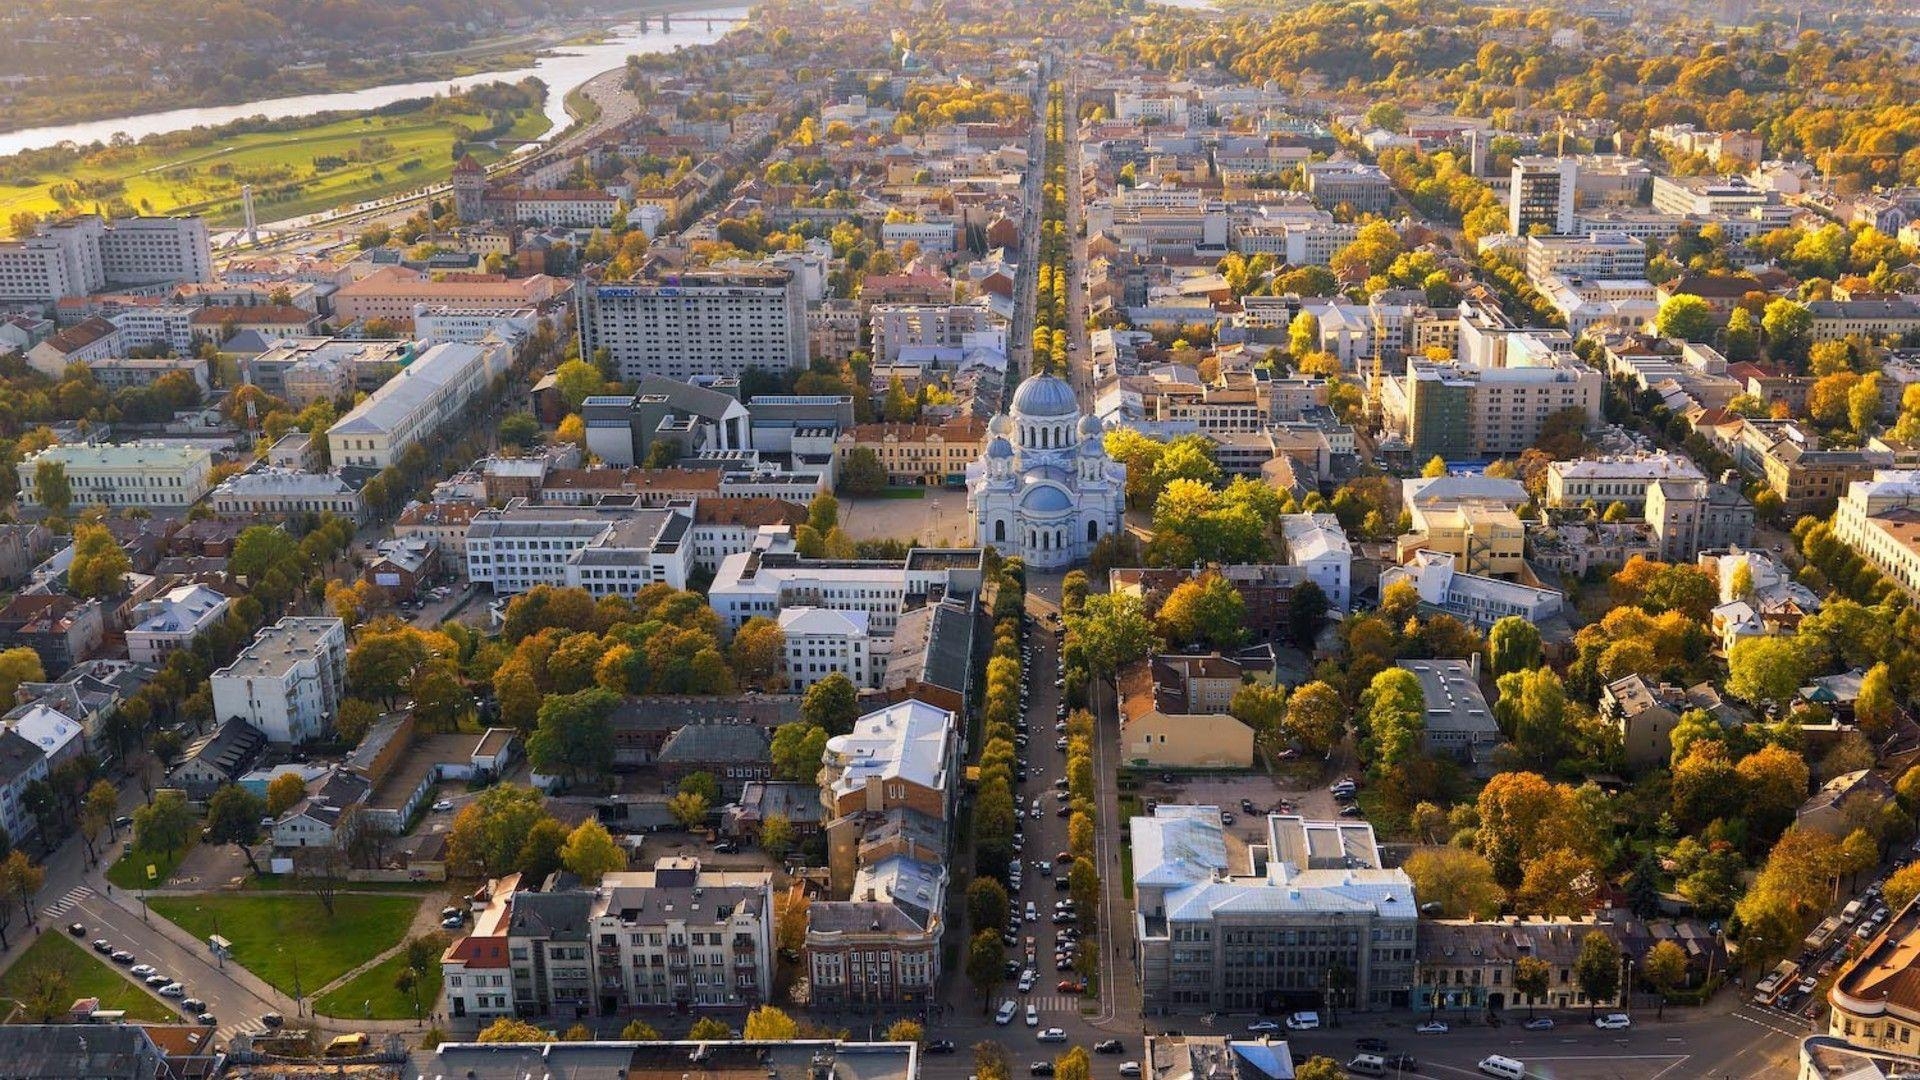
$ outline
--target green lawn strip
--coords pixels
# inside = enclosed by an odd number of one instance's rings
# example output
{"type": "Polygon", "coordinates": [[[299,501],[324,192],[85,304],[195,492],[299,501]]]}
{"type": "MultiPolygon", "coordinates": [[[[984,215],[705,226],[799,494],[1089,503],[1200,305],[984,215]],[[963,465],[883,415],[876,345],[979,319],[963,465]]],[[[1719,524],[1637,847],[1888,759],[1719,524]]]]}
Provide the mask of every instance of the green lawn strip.
{"type": "Polygon", "coordinates": [[[916,499],[924,499],[926,492],[925,487],[897,487],[881,490],[879,497],[885,499],[911,500],[916,499]]]}
{"type": "Polygon", "coordinates": [[[99,998],[101,1009],[125,1011],[130,1020],[159,1022],[176,1021],[181,1017],[151,995],[119,974],[108,964],[62,933],[44,932],[0,977],[0,1000],[21,1001],[29,995],[32,982],[30,973],[45,965],[57,965],[65,970],[68,990],[63,996],[70,1001],[90,997],[99,998]]]}
{"type": "MultiPolygon", "coordinates": [[[[305,883],[300,877],[289,874],[269,874],[249,875],[243,887],[244,891],[269,892],[299,891],[305,888],[305,883]]],[[[425,898],[430,893],[422,884],[411,882],[352,882],[347,891],[358,893],[387,893],[425,898]]]]}
{"type": "Polygon", "coordinates": [[[185,854],[186,848],[176,852],[153,852],[137,847],[119,859],[106,871],[109,881],[120,888],[134,890],[160,887],[165,884],[185,854]],[[156,872],[150,879],[147,870],[148,865],[155,867],[156,872]]]}
{"type": "Polygon", "coordinates": [[[1122,878],[1121,885],[1124,897],[1131,899],[1133,895],[1133,869],[1132,865],[1133,861],[1130,845],[1122,844],[1120,848],[1120,870],[1122,878]]]}
{"type": "MultiPolygon", "coordinates": [[[[382,961],[316,1001],[315,1008],[322,1015],[349,1020],[371,1019],[380,1020],[402,1020],[415,1018],[413,994],[396,988],[395,980],[405,968],[407,957],[403,950],[382,961]]],[[[440,988],[440,975],[437,967],[418,988],[421,1014],[435,1008],[440,988]]]]}
{"type": "Polygon", "coordinates": [[[310,993],[403,941],[421,901],[415,896],[336,895],[334,915],[328,916],[318,899],[307,894],[257,893],[245,894],[152,897],[149,902],[153,911],[203,940],[217,932],[232,942],[232,959],[285,993],[294,993],[296,969],[302,994],[310,993]]]}

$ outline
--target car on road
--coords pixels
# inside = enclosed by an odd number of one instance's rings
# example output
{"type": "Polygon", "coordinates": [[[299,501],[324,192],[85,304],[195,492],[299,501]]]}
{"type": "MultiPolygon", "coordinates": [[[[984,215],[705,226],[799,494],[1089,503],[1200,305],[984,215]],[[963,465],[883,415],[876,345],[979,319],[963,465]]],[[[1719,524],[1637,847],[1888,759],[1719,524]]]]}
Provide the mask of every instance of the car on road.
{"type": "Polygon", "coordinates": [[[265,1027],[278,1029],[284,1024],[284,1019],[282,1015],[275,1012],[269,1012],[261,1014],[260,1021],[265,1027]]]}
{"type": "Polygon", "coordinates": [[[1433,1020],[1419,1024],[1415,1029],[1418,1034],[1444,1034],[1450,1032],[1450,1026],[1446,1022],[1433,1020]]]}
{"type": "Polygon", "coordinates": [[[1030,1064],[1029,1069],[1030,1076],[1053,1076],[1055,1069],[1053,1062],[1037,1061],[1030,1064]]]}
{"type": "Polygon", "coordinates": [[[129,965],[133,964],[136,958],[133,953],[122,950],[110,953],[110,958],[114,963],[122,965],[129,965]]]}
{"type": "Polygon", "coordinates": [[[217,1026],[218,1021],[215,1015],[209,1012],[200,1012],[194,1018],[195,1022],[201,1026],[212,1027],[217,1026]]]}
{"type": "Polygon", "coordinates": [[[198,1013],[206,1011],[208,1007],[206,1002],[201,999],[188,997],[181,1001],[180,1005],[183,1010],[189,1013],[198,1013]]]}
{"type": "Polygon", "coordinates": [[[1117,1070],[1119,1076],[1126,1077],[1137,1077],[1141,1075],[1141,1066],[1139,1062],[1135,1061],[1128,1061],[1122,1063],[1117,1070]]]}
{"type": "Polygon", "coordinates": [[[1251,1032],[1270,1032],[1282,1030],[1280,1023],[1272,1020],[1259,1020],[1249,1024],[1247,1030],[1251,1032]]]}
{"type": "Polygon", "coordinates": [[[171,982],[161,987],[157,990],[161,996],[179,998],[185,997],[186,991],[185,987],[177,982],[171,982]]]}
{"type": "Polygon", "coordinates": [[[163,973],[156,972],[145,977],[144,982],[151,987],[162,987],[173,984],[173,979],[169,976],[163,973]]]}
{"type": "Polygon", "coordinates": [[[1031,992],[1037,979],[1037,973],[1029,967],[1020,976],[1018,983],[1018,990],[1022,993],[1031,992]]]}
{"type": "Polygon", "coordinates": [[[1604,1030],[1620,1030],[1630,1028],[1632,1019],[1625,1013],[1611,1013],[1597,1017],[1594,1021],[1596,1028],[1604,1030]]]}
{"type": "Polygon", "coordinates": [[[1063,1029],[1056,1027],[1049,1027],[1039,1032],[1036,1037],[1038,1041],[1047,1043],[1066,1042],[1068,1037],[1063,1029]]]}
{"type": "Polygon", "coordinates": [[[956,1045],[953,1041],[945,1039],[937,1039],[927,1043],[926,1052],[930,1054],[951,1054],[956,1053],[956,1045]]]}
{"type": "Polygon", "coordinates": [[[1007,998],[1002,1004],[996,1014],[995,1021],[997,1025],[1005,1026],[1011,1023],[1018,1011],[1018,1006],[1014,1000],[1007,998]]]}
{"type": "Polygon", "coordinates": [[[1234,825],[1234,815],[1229,811],[1221,811],[1221,824],[1229,826],[1234,825]]]}
{"type": "Polygon", "coordinates": [[[133,824],[133,820],[130,816],[122,815],[114,819],[113,824],[116,828],[131,828],[133,824]]]}
{"type": "Polygon", "coordinates": [[[1256,812],[1255,807],[1251,799],[1243,797],[1240,801],[1241,808],[1244,813],[1251,814],[1256,812]]]}
{"type": "Polygon", "coordinates": [[[1124,1047],[1119,1039],[1107,1039],[1096,1043],[1093,1048],[1095,1053],[1102,1054],[1117,1054],[1123,1052],[1124,1047]]]}
{"type": "Polygon", "coordinates": [[[1383,1039],[1372,1037],[1363,1037],[1355,1040],[1354,1046],[1358,1051],[1377,1054],[1384,1053],[1388,1048],[1387,1042],[1383,1039]]]}
{"type": "Polygon", "coordinates": [[[1419,1061],[1414,1056],[1406,1054],[1393,1054],[1383,1056],[1383,1063],[1387,1068],[1403,1073],[1417,1073],[1420,1069],[1419,1061]]]}
{"type": "Polygon", "coordinates": [[[84,937],[87,932],[87,927],[83,924],[76,922],[68,926],[67,930],[69,934],[77,938],[84,937]]]}
{"type": "Polygon", "coordinates": [[[130,968],[130,974],[143,979],[157,973],[157,969],[149,965],[143,964],[139,964],[130,968]]]}
{"type": "Polygon", "coordinates": [[[740,851],[740,847],[735,841],[729,840],[724,840],[713,845],[713,852],[720,854],[735,854],[740,851]]]}
{"type": "Polygon", "coordinates": [[[453,805],[452,801],[443,799],[437,801],[432,804],[432,810],[439,812],[449,811],[453,809],[453,805]]]}
{"type": "Polygon", "coordinates": [[[1038,913],[1034,902],[1028,901],[1025,906],[1024,917],[1025,921],[1030,923],[1038,921],[1038,913]]]}
{"type": "Polygon", "coordinates": [[[93,951],[102,955],[111,955],[114,951],[109,941],[105,939],[96,939],[90,943],[93,951]]]}
{"type": "Polygon", "coordinates": [[[1555,1026],[1555,1021],[1547,1017],[1536,1017],[1525,1022],[1523,1026],[1525,1030],[1539,1031],[1544,1030],[1553,1030],[1555,1026]]]}
{"type": "Polygon", "coordinates": [[[1309,1011],[1301,1011],[1289,1015],[1285,1020],[1285,1025],[1288,1030],[1297,1031],[1317,1030],[1322,1022],[1317,1012],[1309,1011]]]}
{"type": "Polygon", "coordinates": [[[1029,1003],[1025,1009],[1025,1024],[1029,1027],[1038,1027],[1039,1023],[1039,1013],[1036,1005],[1029,1003]]]}
{"type": "Polygon", "coordinates": [[[1056,991],[1065,994],[1079,994],[1084,992],[1087,984],[1073,979],[1067,979],[1059,982],[1056,986],[1056,991]]]}

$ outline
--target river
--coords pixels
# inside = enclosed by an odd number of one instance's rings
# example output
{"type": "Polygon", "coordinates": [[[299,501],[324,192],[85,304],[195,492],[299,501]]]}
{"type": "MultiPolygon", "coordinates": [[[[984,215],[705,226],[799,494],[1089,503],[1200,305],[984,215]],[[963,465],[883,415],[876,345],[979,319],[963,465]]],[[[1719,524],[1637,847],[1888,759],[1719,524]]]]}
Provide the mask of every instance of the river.
{"type": "Polygon", "coordinates": [[[212,107],[178,109],[90,122],[26,129],[0,134],[0,156],[72,142],[83,144],[109,140],[118,132],[138,140],[154,134],[229,122],[258,115],[276,119],[324,112],[370,110],[399,100],[445,93],[449,87],[462,88],[497,81],[513,82],[535,75],[549,87],[544,109],[553,123],[549,136],[569,126],[564,103],[567,94],[597,74],[622,66],[629,55],[668,52],[676,48],[714,43],[749,13],[744,5],[671,13],[671,30],[663,33],[656,24],[644,34],[633,24],[613,26],[609,40],[599,44],[558,46],[554,55],[539,57],[531,66],[455,78],[384,85],[346,92],[311,94],[212,107]]]}

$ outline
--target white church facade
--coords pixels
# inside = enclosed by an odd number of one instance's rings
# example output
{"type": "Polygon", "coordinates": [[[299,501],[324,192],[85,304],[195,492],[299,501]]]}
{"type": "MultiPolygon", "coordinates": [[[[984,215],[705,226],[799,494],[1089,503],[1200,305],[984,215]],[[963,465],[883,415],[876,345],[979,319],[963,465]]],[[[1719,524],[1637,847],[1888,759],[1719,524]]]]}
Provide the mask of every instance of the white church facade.
{"type": "Polygon", "coordinates": [[[968,504],[978,545],[995,547],[1003,556],[1019,556],[1028,567],[1045,570],[1064,569],[1086,561],[1099,541],[1122,527],[1126,468],[1106,456],[1099,421],[1082,413],[1070,384],[1048,373],[1028,377],[1015,390],[1010,415],[997,415],[989,422],[990,437],[982,458],[968,469],[968,504]]]}

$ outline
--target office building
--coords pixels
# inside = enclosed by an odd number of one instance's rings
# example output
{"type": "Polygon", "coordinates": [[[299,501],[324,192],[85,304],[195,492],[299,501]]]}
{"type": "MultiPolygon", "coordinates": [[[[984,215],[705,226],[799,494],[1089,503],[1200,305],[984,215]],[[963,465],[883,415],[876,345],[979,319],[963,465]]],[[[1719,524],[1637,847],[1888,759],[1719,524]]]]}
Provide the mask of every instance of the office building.
{"type": "Polygon", "coordinates": [[[648,461],[655,443],[664,440],[673,443],[675,460],[710,450],[736,451],[755,448],[750,411],[737,398],[737,382],[726,381],[735,394],[669,377],[649,375],[639,379],[633,395],[593,395],[582,401],[580,412],[587,431],[587,450],[611,466],[634,466],[648,461]]]}
{"type": "Polygon", "coordinates": [[[1643,242],[1623,233],[1597,231],[1581,236],[1530,236],[1526,238],[1525,267],[1529,279],[1537,286],[1544,284],[1549,277],[1614,280],[1645,280],[1647,249],[1643,242]]]}
{"type": "Polygon", "coordinates": [[[1577,160],[1565,157],[1522,156],[1515,158],[1512,166],[1509,202],[1509,232],[1518,236],[1529,236],[1537,225],[1552,235],[1563,236],[1574,232],[1575,188],[1578,172],[1577,160]]]}
{"type": "Polygon", "coordinates": [[[1652,205],[1655,210],[1670,215],[1711,215],[1750,212],[1774,201],[1774,195],[1753,185],[1743,176],[1711,177],[1679,177],[1660,175],[1653,178],[1652,205]]]}
{"type": "Polygon", "coordinates": [[[785,636],[784,672],[790,692],[802,693],[815,683],[834,673],[849,679],[856,688],[875,689],[879,686],[882,659],[873,654],[866,612],[790,606],[779,613],[778,623],[785,636]]]}
{"type": "Polygon", "coordinates": [[[1920,596],[1920,471],[1883,469],[1874,472],[1871,479],[1852,481],[1832,520],[1834,538],[1845,544],[1910,596],[1920,596]]]}
{"type": "Polygon", "coordinates": [[[869,618],[869,633],[878,638],[890,638],[904,610],[947,596],[970,602],[980,593],[983,552],[977,548],[942,549],[914,548],[904,560],[807,558],[795,550],[790,527],[771,526],[761,530],[750,550],[726,556],[708,592],[709,603],[731,632],[755,615],[773,618],[789,606],[865,612],[869,618]]]}
{"type": "Polygon", "coordinates": [[[1413,674],[1420,682],[1424,712],[1422,734],[1424,752],[1431,756],[1448,756],[1465,765],[1490,763],[1494,750],[1503,742],[1502,733],[1479,686],[1480,667],[1478,653],[1467,659],[1427,659],[1398,661],[1396,666],[1413,674]]]}
{"type": "Polygon", "coordinates": [[[340,287],[332,296],[336,323],[382,319],[401,327],[409,327],[418,305],[440,311],[488,312],[541,306],[562,296],[570,287],[566,281],[540,274],[510,280],[489,275],[449,275],[435,279],[434,275],[398,266],[388,266],[340,287]]]}
{"type": "Polygon", "coordinates": [[[799,278],[788,271],[771,270],[727,273],[689,272],[664,280],[642,280],[586,286],[580,323],[583,356],[605,347],[621,379],[629,381],[656,374],[681,381],[700,375],[739,375],[754,369],[776,372],[801,368],[808,362],[806,314],[799,278]]]}
{"type": "Polygon", "coordinates": [[[57,465],[64,473],[72,506],[100,505],[111,508],[138,508],[182,512],[207,492],[213,456],[203,447],[156,442],[135,442],[123,444],[61,444],[42,449],[22,460],[17,467],[21,505],[43,508],[37,477],[43,464],[57,465]]]}
{"type": "Polygon", "coordinates": [[[1218,807],[1161,804],[1152,816],[1131,818],[1135,932],[1143,1007],[1152,1013],[1275,1012],[1325,1007],[1328,969],[1343,968],[1353,980],[1340,1005],[1351,1012],[1403,1006],[1413,978],[1418,915],[1410,879],[1399,869],[1383,869],[1372,827],[1364,822],[1309,821],[1292,815],[1269,815],[1264,839],[1229,856],[1218,807]]]}
{"type": "Polygon", "coordinates": [[[209,493],[208,501],[217,516],[231,520],[256,521],[328,513],[357,522],[363,517],[365,507],[360,493],[337,474],[310,472],[267,465],[229,477],[209,493]]]}
{"type": "Polygon", "coordinates": [[[137,606],[133,612],[134,623],[125,632],[129,659],[136,663],[160,666],[172,651],[190,646],[197,637],[225,618],[233,601],[203,584],[177,586],[137,606]]]}
{"type": "Polygon", "coordinates": [[[1254,731],[1227,711],[1230,701],[1242,684],[1243,667],[1236,660],[1217,655],[1162,655],[1144,658],[1120,670],[1116,676],[1122,762],[1136,768],[1245,769],[1252,765],[1254,731]]]}
{"type": "Polygon", "coordinates": [[[465,562],[468,581],[489,587],[496,596],[514,596],[541,584],[584,589],[596,597],[614,595],[631,596],[652,583],[664,583],[676,589],[685,589],[693,567],[693,546],[688,536],[693,521],[692,506],[681,502],[660,508],[643,508],[632,496],[609,496],[590,506],[534,505],[516,498],[505,507],[477,512],[466,528],[465,562]]]}
{"type": "Polygon", "coordinates": [[[1604,383],[1601,373],[1578,363],[1557,360],[1541,365],[1472,368],[1458,363],[1438,363],[1409,358],[1401,401],[1388,403],[1389,414],[1400,410],[1414,460],[1425,461],[1435,456],[1452,461],[1518,455],[1537,442],[1543,425],[1552,417],[1572,410],[1580,415],[1586,430],[1599,425],[1604,383]]]}
{"type": "Polygon", "coordinates": [[[1642,456],[1620,456],[1554,461],[1547,468],[1546,505],[1560,507],[1579,506],[1590,502],[1603,509],[1615,502],[1622,503],[1630,513],[1644,510],[1652,485],[1661,480],[1705,480],[1704,476],[1691,460],[1678,454],[1656,453],[1642,456]]]}
{"type": "Polygon", "coordinates": [[[1327,161],[1303,164],[1306,189],[1320,207],[1330,209],[1344,204],[1350,208],[1354,216],[1386,213],[1392,205],[1392,185],[1385,173],[1376,165],[1352,161],[1327,161]]]}
{"type": "Polygon", "coordinates": [[[346,651],[345,627],[342,619],[288,616],[259,632],[251,644],[227,666],[214,672],[210,678],[214,716],[225,719],[240,717],[276,743],[299,744],[325,735],[337,716],[343,693],[346,651]]]}
{"type": "Polygon", "coordinates": [[[1537,588],[1493,577],[1455,570],[1456,557],[1450,553],[1418,550],[1404,566],[1391,567],[1381,573],[1379,583],[1382,592],[1399,581],[1411,582],[1419,593],[1421,604],[1453,616],[1465,623],[1485,629],[1504,617],[1517,616],[1537,625],[1562,613],[1565,595],[1555,590],[1537,588]]]}

